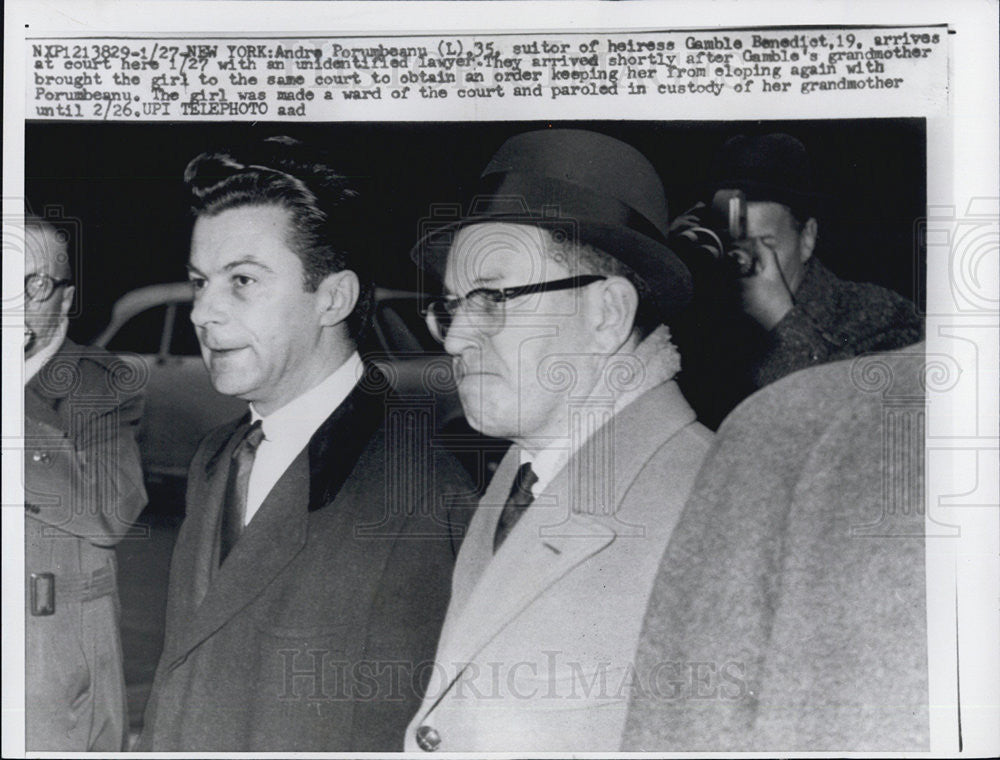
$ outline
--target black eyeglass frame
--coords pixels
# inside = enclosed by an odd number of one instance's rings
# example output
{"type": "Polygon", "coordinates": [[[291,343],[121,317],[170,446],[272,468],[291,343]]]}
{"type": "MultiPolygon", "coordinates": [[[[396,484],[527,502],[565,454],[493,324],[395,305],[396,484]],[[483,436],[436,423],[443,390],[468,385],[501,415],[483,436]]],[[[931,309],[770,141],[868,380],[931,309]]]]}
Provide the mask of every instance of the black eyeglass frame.
{"type": "Polygon", "coordinates": [[[427,319],[432,335],[442,343],[445,339],[452,320],[464,303],[477,296],[482,296],[492,303],[503,304],[509,300],[523,296],[549,292],[579,288],[607,279],[606,275],[586,274],[544,282],[498,289],[488,288],[477,288],[470,291],[463,296],[448,296],[430,301],[427,310],[427,319]]]}
{"type": "Polygon", "coordinates": [[[49,300],[54,294],[57,288],[71,285],[73,280],[64,278],[55,278],[49,275],[41,273],[35,273],[24,276],[24,292],[27,300],[37,303],[43,303],[49,300]],[[29,283],[33,281],[45,283],[44,286],[32,288],[29,283]]]}

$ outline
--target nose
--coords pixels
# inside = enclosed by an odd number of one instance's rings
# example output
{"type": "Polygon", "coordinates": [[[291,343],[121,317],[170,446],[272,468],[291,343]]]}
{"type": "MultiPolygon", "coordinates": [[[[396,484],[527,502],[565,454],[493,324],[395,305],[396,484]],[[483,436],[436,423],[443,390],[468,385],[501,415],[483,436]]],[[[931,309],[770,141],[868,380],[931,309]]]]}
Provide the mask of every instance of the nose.
{"type": "Polygon", "coordinates": [[[474,325],[469,317],[465,308],[459,308],[452,317],[450,325],[445,336],[444,345],[445,351],[453,356],[457,356],[470,347],[476,347],[481,343],[482,337],[481,330],[474,325]]]}
{"type": "Polygon", "coordinates": [[[195,290],[190,318],[195,327],[203,328],[211,324],[223,323],[226,319],[225,301],[224,297],[206,282],[199,290],[195,290]]]}

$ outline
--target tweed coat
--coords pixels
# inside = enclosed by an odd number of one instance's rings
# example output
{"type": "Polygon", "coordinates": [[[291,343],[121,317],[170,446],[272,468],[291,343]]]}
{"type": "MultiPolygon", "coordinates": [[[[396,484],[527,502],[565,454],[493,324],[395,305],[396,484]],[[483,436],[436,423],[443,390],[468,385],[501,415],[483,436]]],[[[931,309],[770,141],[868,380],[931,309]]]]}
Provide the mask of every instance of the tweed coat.
{"type": "Polygon", "coordinates": [[[440,751],[616,751],[623,727],[631,663],[655,569],[711,439],[671,380],[651,388],[614,415],[583,444],[524,514],[494,556],[493,534],[520,461],[517,446],[507,453],[473,517],[455,569],[452,596],[427,694],[406,735],[406,750],[419,751],[418,734],[439,742],[440,751]]]}
{"type": "Polygon", "coordinates": [[[67,339],[25,387],[25,510],[26,640],[26,747],[33,751],[121,751],[127,727],[114,545],[124,537],[146,502],[136,435],[143,408],[141,371],[101,349],[80,346],[67,339]],[[54,613],[32,614],[32,575],[54,577],[54,613]]]}
{"type": "Polygon", "coordinates": [[[815,257],[806,264],[805,276],[795,295],[795,305],[767,335],[765,344],[752,369],[752,379],[757,389],[800,369],[873,351],[887,351],[911,345],[923,338],[923,324],[912,303],[893,291],[873,284],[848,281],[837,277],[815,257]]]}
{"type": "Polygon", "coordinates": [[[676,665],[651,687],[632,695],[624,751],[824,751],[927,751],[929,730],[924,545],[923,463],[924,439],[923,346],[890,354],[868,356],[796,372],[751,396],[724,421],[663,559],[652,594],[637,657],[639,672],[654,672],[663,662],[676,665]]]}
{"type": "Polygon", "coordinates": [[[461,527],[452,524],[452,500],[474,497],[468,477],[451,456],[434,445],[429,436],[429,415],[367,388],[368,380],[361,382],[323,424],[277,482],[221,567],[217,564],[221,508],[238,423],[223,426],[208,435],[191,463],[186,515],[172,559],[165,642],[146,713],[140,748],[161,751],[390,751],[402,749],[402,730],[418,705],[425,677],[418,664],[431,658],[448,601],[450,577],[461,527]]]}
{"type": "Polygon", "coordinates": [[[680,345],[685,361],[685,372],[680,385],[703,421],[713,429],[746,397],[768,384],[799,370],[875,351],[890,351],[914,344],[923,338],[923,322],[912,303],[893,291],[874,284],[844,280],[836,276],[815,255],[806,263],[804,277],[794,296],[795,306],[768,332],[746,315],[735,315],[735,282],[717,282],[717,272],[707,272],[697,280],[705,284],[697,298],[680,345]]]}

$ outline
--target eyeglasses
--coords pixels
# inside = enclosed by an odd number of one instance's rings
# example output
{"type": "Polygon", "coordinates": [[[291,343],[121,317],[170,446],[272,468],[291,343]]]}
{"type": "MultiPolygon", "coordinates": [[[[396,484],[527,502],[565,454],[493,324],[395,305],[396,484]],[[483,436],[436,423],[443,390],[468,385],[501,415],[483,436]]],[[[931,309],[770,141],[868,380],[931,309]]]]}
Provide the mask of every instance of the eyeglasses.
{"type": "Polygon", "coordinates": [[[431,333],[440,342],[444,342],[453,321],[459,310],[464,309],[466,314],[474,319],[478,331],[487,335],[494,335],[503,328],[505,320],[505,303],[511,299],[533,294],[579,288],[607,278],[601,275],[589,274],[545,282],[499,289],[481,288],[474,289],[463,296],[449,296],[431,302],[428,307],[427,323],[431,333]]]}
{"type": "Polygon", "coordinates": [[[25,276],[24,283],[24,288],[27,299],[34,302],[44,302],[51,298],[57,287],[63,287],[71,284],[72,280],[54,278],[46,274],[35,273],[25,276]]]}

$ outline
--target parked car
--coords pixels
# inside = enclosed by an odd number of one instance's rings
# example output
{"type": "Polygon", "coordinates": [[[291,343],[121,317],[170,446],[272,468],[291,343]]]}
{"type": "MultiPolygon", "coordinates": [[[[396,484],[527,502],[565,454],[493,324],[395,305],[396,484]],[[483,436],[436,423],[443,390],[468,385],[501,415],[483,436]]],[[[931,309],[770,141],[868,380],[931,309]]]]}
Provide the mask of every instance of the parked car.
{"type": "MultiPolygon", "coordinates": [[[[193,292],[187,281],[151,285],[128,292],[114,304],[110,321],[92,343],[110,350],[138,355],[145,363],[149,374],[146,385],[146,410],[139,435],[146,478],[153,482],[182,478],[201,438],[212,428],[246,412],[246,402],[215,392],[201,357],[190,317],[193,292]]],[[[474,473],[484,471],[484,461],[495,462],[505,445],[473,434],[465,421],[454,386],[450,361],[430,335],[419,312],[419,294],[377,288],[373,327],[379,349],[365,352],[383,371],[399,396],[416,405],[425,406],[434,416],[434,428],[474,473]]]]}

